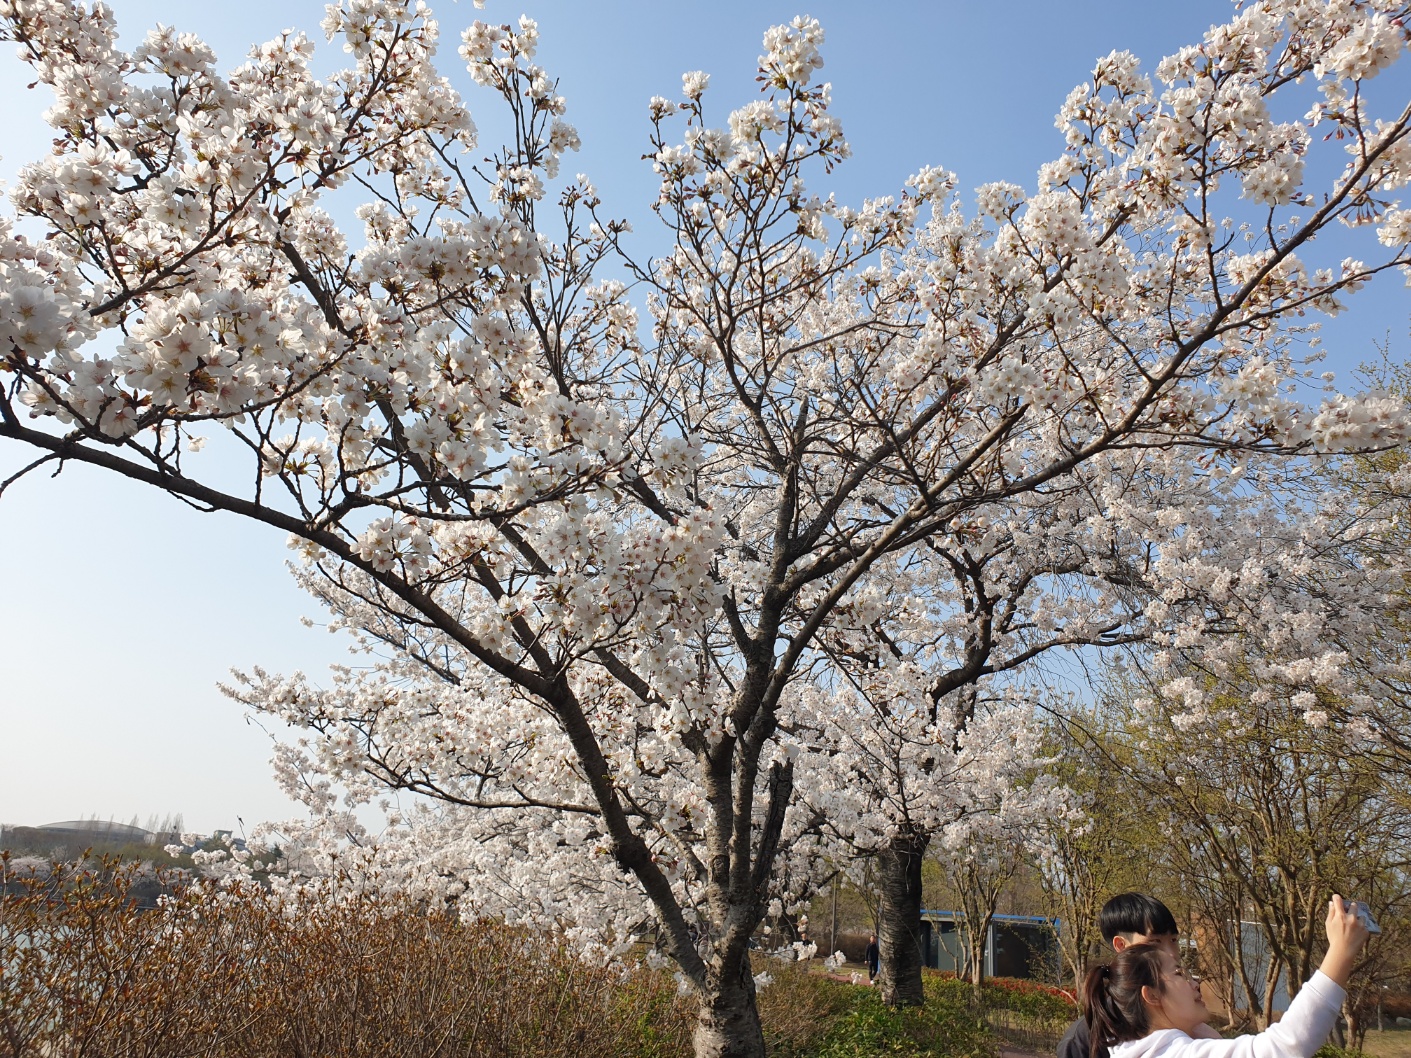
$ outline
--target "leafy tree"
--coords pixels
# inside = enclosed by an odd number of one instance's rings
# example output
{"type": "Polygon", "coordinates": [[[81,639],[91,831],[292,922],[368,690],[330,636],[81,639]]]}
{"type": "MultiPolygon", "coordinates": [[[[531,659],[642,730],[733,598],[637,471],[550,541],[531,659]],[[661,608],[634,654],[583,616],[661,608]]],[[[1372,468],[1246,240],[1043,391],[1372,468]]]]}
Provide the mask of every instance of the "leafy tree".
{"type": "Polygon", "coordinates": [[[1054,747],[1049,769],[1071,798],[1072,812],[1039,820],[1030,834],[1031,859],[1037,868],[1049,915],[1062,924],[1057,933],[1058,947],[1075,989],[1079,989],[1092,963],[1103,957],[1106,945],[1098,927],[1099,913],[1105,901],[1122,892],[1145,891],[1178,908],[1184,901],[1184,885],[1165,869],[1164,838],[1155,815],[1147,810],[1147,797],[1128,781],[1122,762],[1114,759],[1099,713],[1072,710],[1049,733],[1054,747]]]}
{"type": "Polygon", "coordinates": [[[1248,1010],[1262,1028],[1273,1018],[1276,985],[1282,980],[1293,996],[1320,960],[1320,924],[1330,892],[1366,900],[1375,908],[1395,913],[1411,895],[1404,889],[1411,835],[1397,801],[1408,776],[1382,770],[1342,731],[1313,727],[1281,688],[1231,681],[1201,707],[1207,714],[1198,720],[1165,697],[1139,699],[1122,705],[1122,725],[1112,744],[1125,759],[1130,787],[1140,792],[1167,839],[1165,861],[1187,894],[1208,941],[1201,949],[1209,967],[1231,985],[1233,1007],[1248,1010]]]}

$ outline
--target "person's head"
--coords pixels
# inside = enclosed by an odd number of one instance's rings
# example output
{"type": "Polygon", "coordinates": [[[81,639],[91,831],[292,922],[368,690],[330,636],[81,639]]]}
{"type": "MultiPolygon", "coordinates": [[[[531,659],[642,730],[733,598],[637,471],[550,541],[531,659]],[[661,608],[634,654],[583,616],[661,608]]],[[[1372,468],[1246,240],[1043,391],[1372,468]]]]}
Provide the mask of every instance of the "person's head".
{"type": "Polygon", "coordinates": [[[1142,1038],[1160,1029],[1175,1028],[1189,1033],[1208,1019],[1208,1012],[1201,997],[1199,984],[1184,971],[1178,959],[1163,947],[1153,943],[1142,943],[1123,948],[1110,963],[1092,968],[1085,980],[1082,999],[1085,1019],[1089,1028],[1094,1058],[1118,1043],[1142,1038]]]}
{"type": "Polygon", "coordinates": [[[1146,894],[1131,892],[1117,895],[1106,902],[1099,913],[1099,926],[1106,943],[1116,952],[1137,944],[1155,944],[1168,951],[1175,958],[1179,958],[1179,932],[1173,915],[1164,903],[1146,894]]]}

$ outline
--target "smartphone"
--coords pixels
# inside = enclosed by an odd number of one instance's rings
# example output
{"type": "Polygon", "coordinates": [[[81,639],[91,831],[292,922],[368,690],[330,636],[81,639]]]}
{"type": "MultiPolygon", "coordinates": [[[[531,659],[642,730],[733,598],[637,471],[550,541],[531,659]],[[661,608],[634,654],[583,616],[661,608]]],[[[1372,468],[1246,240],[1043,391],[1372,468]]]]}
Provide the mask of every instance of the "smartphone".
{"type": "Polygon", "coordinates": [[[1372,934],[1379,934],[1381,931],[1368,906],[1364,903],[1351,900],[1345,900],[1345,909],[1356,914],[1362,925],[1372,934]]]}

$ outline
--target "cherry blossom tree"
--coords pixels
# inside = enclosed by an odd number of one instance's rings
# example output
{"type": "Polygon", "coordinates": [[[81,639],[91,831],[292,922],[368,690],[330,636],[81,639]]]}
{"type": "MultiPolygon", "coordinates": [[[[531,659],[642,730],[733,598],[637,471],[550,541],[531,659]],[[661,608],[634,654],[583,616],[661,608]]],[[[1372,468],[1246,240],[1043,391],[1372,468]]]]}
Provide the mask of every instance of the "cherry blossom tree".
{"type": "MultiPolygon", "coordinates": [[[[1406,736],[1411,715],[1411,628],[1408,623],[1411,570],[1408,565],[1407,513],[1411,510],[1411,457],[1404,446],[1339,462],[1319,478],[1319,504],[1307,506],[1322,513],[1304,518],[1299,548],[1307,555],[1298,584],[1325,602],[1324,641],[1340,648],[1342,666],[1355,681],[1355,694],[1324,694],[1311,716],[1316,722],[1323,711],[1334,723],[1350,726],[1378,767],[1403,772],[1411,768],[1411,742],[1406,736]],[[1316,552],[1311,545],[1315,540],[1323,544],[1316,552]]],[[[1404,396],[1411,385],[1411,364],[1391,362],[1384,354],[1382,363],[1363,368],[1370,380],[1404,396]]]]}
{"type": "MultiPolygon", "coordinates": [[[[651,142],[667,248],[639,258],[587,179],[558,181],[561,157],[578,144],[551,76],[534,62],[538,26],[472,24],[459,51],[475,79],[511,110],[514,138],[479,161],[470,112],[434,66],[440,31],[428,8],[390,0],[343,0],[323,23],[351,56],[348,69],[315,79],[306,37],[286,33],[225,76],[200,40],[163,28],[124,53],[109,10],[60,0],[0,0],[0,29],[53,92],[54,151],[22,172],[13,201],[27,228],[0,231],[0,435],[36,451],[35,467],[77,460],[288,534],[304,563],[301,576],[334,616],[385,651],[386,661],[324,689],[255,673],[242,694],[318,735],[285,762],[290,782],[330,808],[340,784],[414,789],[446,804],[445,826],[503,827],[513,855],[497,867],[507,886],[560,894],[547,905],[561,922],[600,925],[613,946],[631,938],[645,906],[699,1005],[699,1055],[762,1054],[747,943],[771,905],[779,851],[809,820],[796,807],[803,750],[790,732],[810,695],[840,684],[822,642],[841,612],[938,537],[1021,497],[1041,497],[1090,463],[1120,452],[1312,453],[1386,445],[1406,434],[1399,401],[1331,395],[1315,408],[1285,390],[1304,370],[1287,324],[1310,310],[1335,311],[1372,274],[1410,264],[1411,213],[1387,197],[1411,176],[1411,109],[1375,112],[1372,78],[1406,47],[1405,5],[1388,0],[1254,3],[1146,76],[1128,53],[1108,55],[1059,112],[1066,147],[1029,194],[1015,184],[986,185],[968,217],[945,170],[926,168],[899,194],[848,207],[806,186],[849,153],[818,72],[823,29],[804,18],[766,33],[758,98],[715,118],[704,73],[686,74],[681,100],[653,100],[651,142]],[[1318,261],[1316,235],[1342,220],[1368,229],[1366,260],[1318,261]],[[1347,148],[1346,169],[1320,184],[1308,156],[1347,148]],[[356,202],[361,232],[340,229],[342,203],[356,202]],[[1302,91],[1306,116],[1276,120],[1302,91]]],[[[1123,502],[1114,478],[1093,514],[1123,502]]],[[[448,888],[468,880],[443,862],[448,888]]]]}
{"type": "Polygon", "coordinates": [[[1023,812],[1003,812],[991,810],[970,815],[962,826],[949,831],[937,857],[959,898],[964,917],[961,929],[964,936],[965,960],[961,975],[971,983],[974,1001],[979,1005],[985,974],[985,952],[1001,895],[1023,863],[1031,834],[1037,829],[1037,818],[1026,818],[1023,812]]]}
{"type": "MultiPolygon", "coordinates": [[[[863,858],[874,859],[880,894],[881,987],[887,1003],[922,1002],[922,864],[936,836],[955,854],[960,834],[980,834],[979,819],[1003,817],[1012,831],[1025,814],[1060,822],[1067,814],[1053,784],[1034,776],[1045,732],[1036,698],[1021,682],[1051,652],[1133,643],[1148,634],[1143,612],[1150,590],[1144,579],[1153,547],[1148,520],[1135,521],[1132,503],[1121,516],[1143,532],[1123,532],[1119,517],[1093,518],[1100,482],[1132,481],[1133,464],[1150,461],[1144,455],[1091,461],[1058,489],[990,507],[927,541],[926,549],[841,607],[819,642],[847,686],[846,692],[822,697],[816,707],[814,744],[825,763],[803,796],[827,822],[826,829],[863,858]]],[[[1141,491],[1171,498],[1151,481],[1141,491]]]]}
{"type": "Polygon", "coordinates": [[[922,863],[936,838],[960,847],[976,831],[978,819],[1006,807],[1017,816],[1021,806],[1050,800],[1055,791],[1030,799],[1022,781],[1032,775],[1029,732],[1036,730],[1031,706],[996,702],[958,727],[935,715],[918,670],[876,673],[860,687],[819,696],[809,741],[824,748],[801,758],[810,783],[800,796],[825,835],[819,845],[827,863],[851,876],[858,885],[876,886],[880,986],[884,1002],[896,1006],[922,1003],[922,863]]]}
{"type": "Polygon", "coordinates": [[[1399,449],[1364,463],[1360,473],[1347,461],[1317,470],[1304,465],[1251,465],[1242,495],[1230,494],[1223,504],[1183,517],[1181,538],[1167,546],[1154,568],[1168,588],[1147,606],[1147,615],[1164,618],[1199,598],[1226,635],[1202,636],[1183,628],[1169,628],[1151,638],[1157,649],[1143,667],[1157,703],[1189,731],[1220,720],[1217,698],[1249,695],[1251,707],[1263,708],[1277,702],[1312,728],[1334,732],[1381,762],[1405,771],[1401,691],[1408,672],[1404,624],[1407,560],[1403,544],[1407,472],[1399,449]]]}

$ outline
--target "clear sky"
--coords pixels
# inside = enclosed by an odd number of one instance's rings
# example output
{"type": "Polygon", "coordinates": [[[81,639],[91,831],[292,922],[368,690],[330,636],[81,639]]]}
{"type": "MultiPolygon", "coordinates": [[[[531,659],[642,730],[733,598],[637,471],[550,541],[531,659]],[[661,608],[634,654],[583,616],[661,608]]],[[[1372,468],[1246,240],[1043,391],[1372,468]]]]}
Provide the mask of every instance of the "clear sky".
{"type": "MultiPolygon", "coordinates": [[[[268,773],[269,738],[215,687],[232,666],[318,673],[346,656],[341,641],[299,621],[321,615],[287,575],[282,535],[221,515],[204,515],[144,488],[74,465],[57,477],[27,477],[0,500],[3,577],[0,581],[0,823],[34,824],[95,814],[120,820],[182,811],[189,829],[204,831],[293,814],[268,773]]],[[[700,69],[713,74],[707,102],[719,116],[755,96],[754,65],[766,27],[806,12],[827,28],[824,70],[855,157],[816,189],[848,201],[897,191],[908,174],[929,163],[957,171],[962,189],[1002,178],[1032,187],[1035,169],[1062,149],[1052,118],[1070,87],[1087,78],[1094,59],[1117,47],[1134,51],[1148,68],[1234,9],[1216,0],[1044,0],[892,2],[689,0],[491,0],[483,13],[464,2],[436,5],[444,33],[444,69],[455,76],[490,147],[495,127],[495,101],[471,85],[454,58],[460,30],[474,18],[510,21],[523,10],[541,24],[541,62],[557,77],[585,146],[564,168],[590,174],[611,209],[634,220],[642,253],[660,248],[647,207],[656,190],[645,152],[647,99],[679,94],[681,72],[700,69]]],[[[343,53],[322,43],[317,1],[110,0],[129,48],[157,21],[202,34],[227,68],[239,63],[249,45],[296,26],[322,46],[321,71],[338,66],[343,53]]],[[[1389,333],[1394,354],[1406,356],[1409,298],[1397,277],[1364,291],[1324,333],[1340,380],[1389,333]]],[[[0,175],[6,177],[48,149],[47,89],[25,90],[33,74],[5,49],[0,56],[0,175]]],[[[1405,63],[1372,86],[1387,103],[1411,98],[1411,74],[1405,63]]],[[[0,445],[0,478],[29,458],[16,446],[0,445]]]]}

